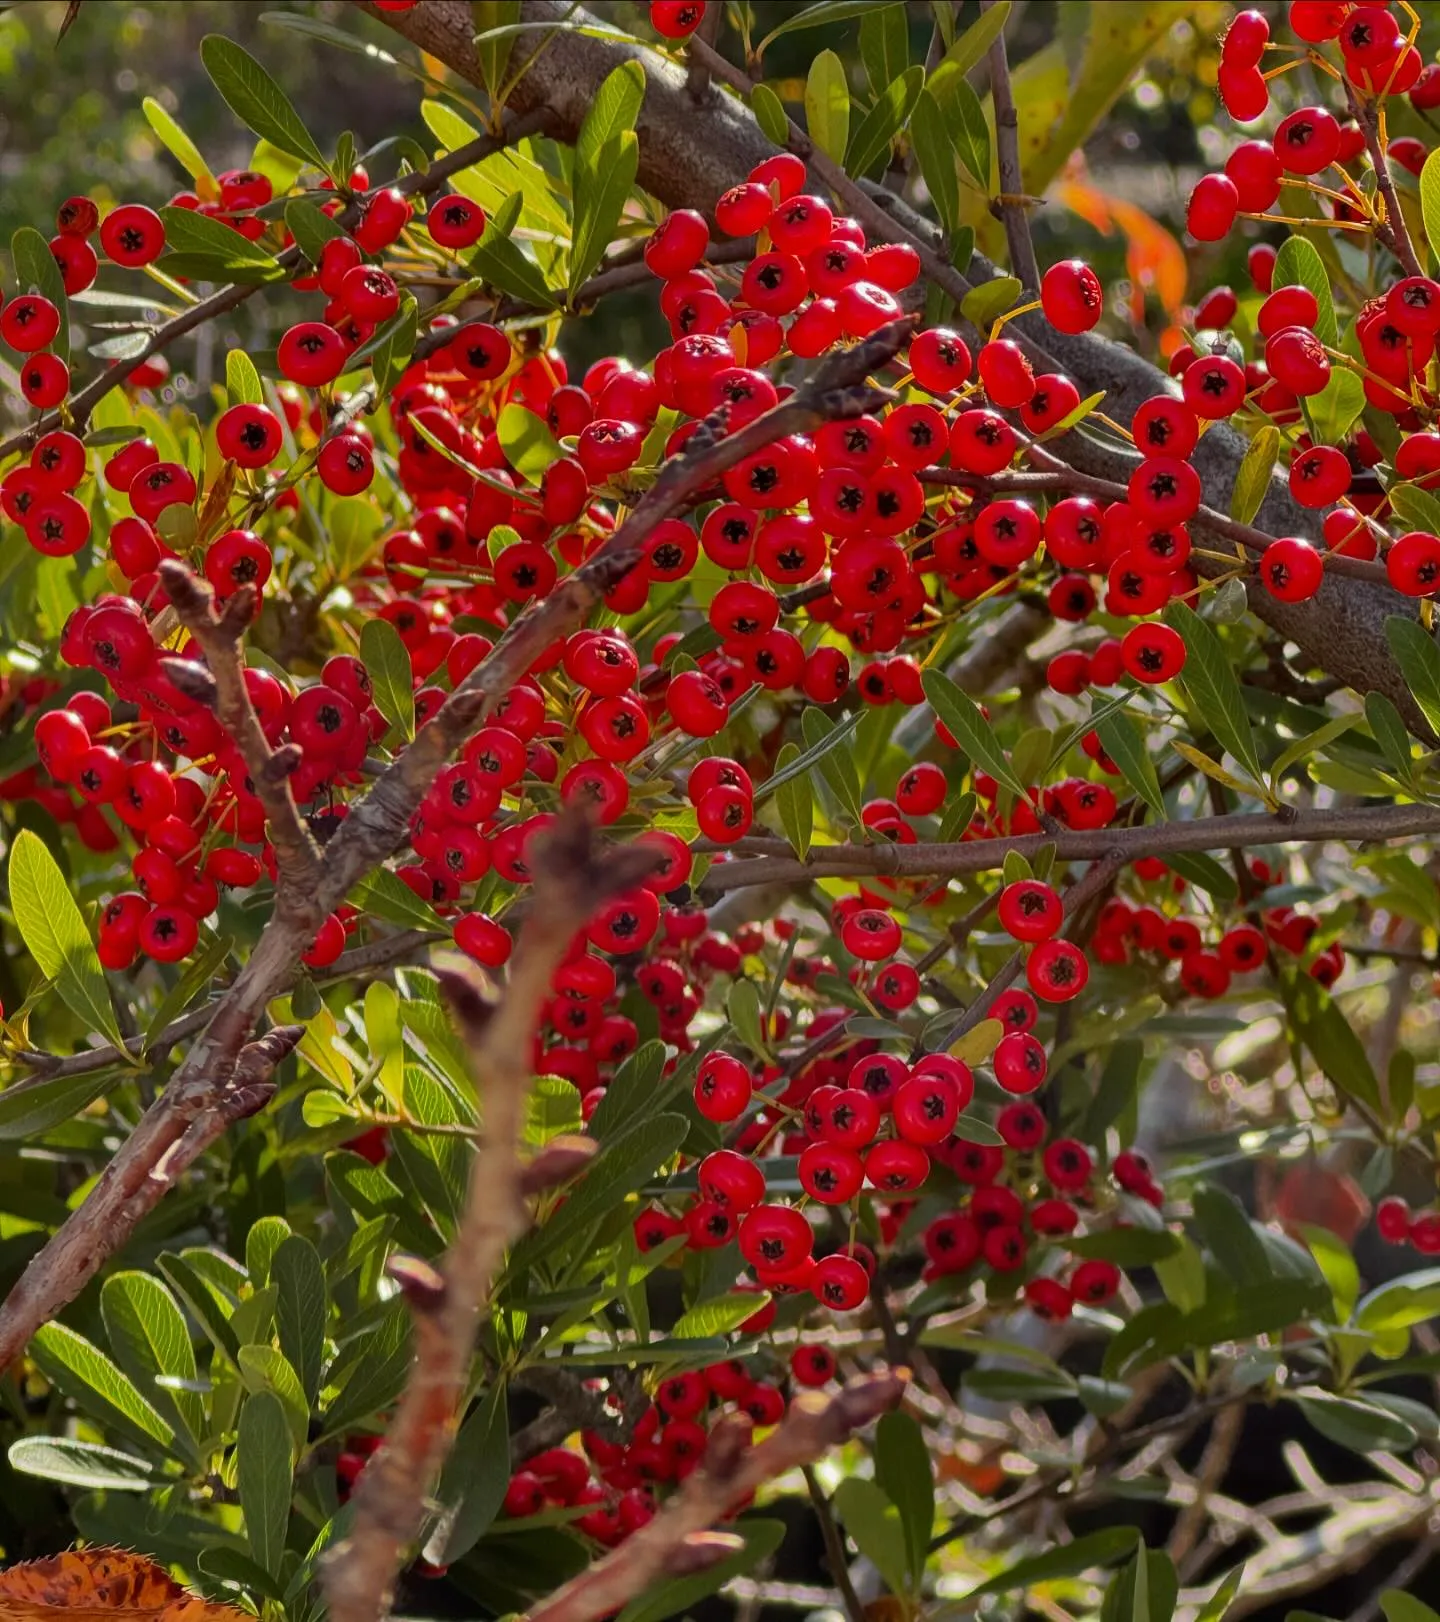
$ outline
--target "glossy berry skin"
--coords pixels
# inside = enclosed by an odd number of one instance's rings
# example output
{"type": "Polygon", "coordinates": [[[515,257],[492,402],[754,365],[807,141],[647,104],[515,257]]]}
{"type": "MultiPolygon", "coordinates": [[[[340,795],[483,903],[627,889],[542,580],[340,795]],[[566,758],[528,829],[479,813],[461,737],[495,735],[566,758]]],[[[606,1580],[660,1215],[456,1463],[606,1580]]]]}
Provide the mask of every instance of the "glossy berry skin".
{"type": "Polygon", "coordinates": [[[1103,291],[1096,273],[1081,260],[1071,259],[1052,265],[1042,276],[1040,292],[1045,318],[1059,331],[1072,335],[1087,331],[1095,326],[1103,312],[1103,291]]]}
{"type": "Polygon", "coordinates": [[[147,207],[137,204],[127,204],[115,209],[100,223],[99,238],[101,248],[111,261],[126,268],[138,268],[151,263],[159,257],[165,246],[165,229],[159,215],[147,207]]]}
{"type": "Polygon", "coordinates": [[[651,0],[649,11],[650,23],[663,38],[678,40],[686,38],[699,27],[705,12],[705,0],[651,0]]]}
{"type": "Polygon", "coordinates": [[[216,439],[221,455],[245,468],[253,470],[268,466],[279,454],[283,441],[283,430],[279,420],[267,406],[243,403],[231,407],[221,414],[216,424],[216,439]]]}
{"type": "Polygon", "coordinates": [[[1064,920],[1064,909],[1059,896],[1049,885],[1033,880],[1020,880],[1005,886],[999,901],[996,913],[1002,926],[1016,941],[1033,942],[1047,940],[1057,932],[1064,920]]]}
{"type": "Polygon", "coordinates": [[[450,194],[438,198],[431,204],[427,214],[426,226],[433,241],[439,246],[451,249],[461,249],[475,245],[485,231],[486,217],[482,208],[470,198],[457,194],[450,194]]]}

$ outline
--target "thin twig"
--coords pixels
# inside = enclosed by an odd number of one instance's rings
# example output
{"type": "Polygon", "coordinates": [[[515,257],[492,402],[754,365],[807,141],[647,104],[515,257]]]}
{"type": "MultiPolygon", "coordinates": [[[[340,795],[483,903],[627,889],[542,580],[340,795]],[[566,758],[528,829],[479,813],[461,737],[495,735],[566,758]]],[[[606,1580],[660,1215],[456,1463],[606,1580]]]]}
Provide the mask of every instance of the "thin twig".
{"type": "Polygon", "coordinates": [[[442,974],[442,985],[459,1027],[483,1107],[485,1133],[472,1167],[466,1210],[440,1272],[413,1257],[390,1264],[415,1317],[415,1362],[383,1443],[367,1467],[355,1492],[351,1532],[326,1556],[323,1579],[331,1622],[374,1622],[385,1615],[402,1555],[421,1533],[429,1493],[451,1448],[469,1378],[478,1322],[506,1249],[526,1224],[524,1169],[519,1156],[520,1136],[532,1079],[531,1049],[555,973],[575,936],[606,900],[636,886],[655,867],[655,853],[639,845],[600,851],[583,816],[571,812],[541,842],[534,857],[535,902],[521,929],[505,992],[496,1004],[487,1002],[478,981],[457,970],[442,974]]]}
{"type": "Polygon", "coordinates": [[[792,1398],[786,1417],[759,1446],[752,1445],[749,1424],[729,1415],[713,1428],[702,1463],[659,1514],[630,1538],[527,1613],[526,1622],[592,1622],[609,1615],[636,1596],[651,1591],[664,1577],[697,1572],[734,1552],[738,1539],[716,1542],[708,1529],[739,1507],[763,1484],[812,1462],[898,1404],[904,1392],[904,1381],[889,1372],[858,1377],[830,1398],[809,1390],[792,1398]]]}
{"type": "Polygon", "coordinates": [[[1380,193],[1384,201],[1386,217],[1381,228],[1386,240],[1408,277],[1422,277],[1424,272],[1409,232],[1408,224],[1402,211],[1387,154],[1379,133],[1380,104],[1377,100],[1360,97],[1347,77],[1345,87],[1351,110],[1362,130],[1380,193]]]}
{"type": "MultiPolygon", "coordinates": [[[[1000,195],[992,201],[991,208],[1003,220],[1013,273],[1020,279],[1026,296],[1033,298],[1039,291],[1040,275],[1029,223],[1019,151],[1019,121],[1011,80],[1003,25],[991,45],[988,53],[995,124],[1000,195]]],[[[979,0],[982,14],[991,10],[999,0],[979,0]]],[[[978,176],[983,184],[989,176],[978,176]]]]}
{"type": "Polygon", "coordinates": [[[801,1469],[824,1543],[827,1561],[849,1622],[867,1622],[866,1610],[856,1591],[850,1573],[844,1543],[829,1502],[812,1466],[807,1464],[801,1469]]]}

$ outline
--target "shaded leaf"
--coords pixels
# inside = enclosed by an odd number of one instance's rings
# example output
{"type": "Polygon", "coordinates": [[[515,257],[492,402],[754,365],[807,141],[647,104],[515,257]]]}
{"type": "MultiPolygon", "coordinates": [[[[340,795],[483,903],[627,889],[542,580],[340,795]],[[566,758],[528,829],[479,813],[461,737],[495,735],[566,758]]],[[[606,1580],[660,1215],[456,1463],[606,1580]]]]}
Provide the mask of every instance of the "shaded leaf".
{"type": "Polygon", "coordinates": [[[1386,638],[1417,704],[1432,728],[1440,732],[1440,649],[1431,635],[1415,620],[1398,615],[1388,617],[1385,626],[1386,638]]]}
{"type": "Polygon", "coordinates": [[[1180,679],[1189,700],[1198,715],[1223,746],[1259,783],[1263,779],[1255,742],[1239,682],[1215,630],[1183,603],[1171,602],[1163,613],[1166,623],[1179,632],[1185,642],[1187,657],[1180,679]]]}
{"type": "Polygon", "coordinates": [[[918,1585],[924,1573],[935,1514],[935,1498],[933,1468],[929,1448],[918,1422],[906,1412],[896,1411],[884,1415],[877,1425],[874,1445],[876,1482],[897,1508],[905,1538],[912,1584],[918,1585]]]}
{"type": "Polygon", "coordinates": [[[1249,444],[1236,475],[1230,506],[1230,515],[1239,522],[1247,525],[1252,523],[1270,486],[1280,442],[1279,430],[1268,422],[1258,430],[1249,444]]]}
{"type": "Polygon", "coordinates": [[[1007,1592],[1064,1577],[1077,1576],[1098,1566],[1106,1566],[1129,1556],[1136,1549],[1137,1533],[1132,1527],[1109,1527],[1075,1539],[1071,1542],[1021,1561],[971,1591],[966,1597],[968,1601],[990,1594],[1007,1592]]]}
{"type": "Polygon", "coordinates": [[[972,763],[991,775],[996,782],[1023,800],[1027,793],[979,708],[943,671],[933,668],[924,672],[922,682],[925,695],[939,718],[956,739],[959,747],[972,763]]]}
{"type": "Polygon", "coordinates": [[[395,627],[387,619],[371,618],[366,620],[360,635],[360,655],[371,681],[374,702],[387,721],[398,729],[407,741],[415,736],[415,715],[412,668],[409,652],[395,627]]]}
{"type": "Polygon", "coordinates": [[[908,69],[885,89],[852,135],[846,152],[844,168],[852,177],[866,174],[888,153],[893,139],[905,126],[924,83],[924,69],[918,65],[908,69]]]}
{"type": "Polygon", "coordinates": [[[201,41],[200,54],[208,75],[231,110],[257,135],[283,150],[324,170],[327,166],[322,153],[287,97],[261,64],[239,45],[221,35],[208,35],[201,41]]]}
{"type": "Polygon", "coordinates": [[[250,1550],[257,1563],[274,1577],[280,1575],[289,1521],[292,1485],[291,1440],[284,1409],[279,1398],[269,1390],[250,1394],[241,1410],[237,1443],[236,1482],[250,1550]]]}

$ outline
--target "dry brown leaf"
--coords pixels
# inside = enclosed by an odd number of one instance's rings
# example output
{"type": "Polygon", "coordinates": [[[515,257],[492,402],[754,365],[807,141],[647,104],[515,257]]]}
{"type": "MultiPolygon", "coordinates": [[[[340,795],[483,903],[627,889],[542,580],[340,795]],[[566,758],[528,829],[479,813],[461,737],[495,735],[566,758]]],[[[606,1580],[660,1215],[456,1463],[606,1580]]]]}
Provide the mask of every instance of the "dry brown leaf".
{"type": "Polygon", "coordinates": [[[55,1612],[65,1612],[66,1622],[248,1622],[255,1619],[237,1608],[209,1601],[178,1584],[160,1565],[144,1556],[113,1548],[93,1547],[13,1566],[0,1573],[0,1622],[56,1622],[55,1612]]]}

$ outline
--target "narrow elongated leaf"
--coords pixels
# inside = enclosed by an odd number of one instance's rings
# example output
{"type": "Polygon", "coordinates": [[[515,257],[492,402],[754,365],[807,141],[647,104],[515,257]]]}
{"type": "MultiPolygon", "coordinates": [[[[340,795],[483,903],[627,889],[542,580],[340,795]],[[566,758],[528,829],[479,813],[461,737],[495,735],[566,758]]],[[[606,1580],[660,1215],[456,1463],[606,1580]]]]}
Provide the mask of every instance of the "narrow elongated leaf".
{"type": "Polygon", "coordinates": [[[960,198],[956,166],[956,153],[949,127],[928,85],[921,90],[911,115],[910,133],[925,185],[947,235],[953,234],[959,222],[960,198]]]}
{"type": "Polygon", "coordinates": [[[291,103],[263,66],[241,46],[219,34],[204,37],[200,50],[205,69],[228,106],[254,133],[275,146],[323,170],[327,165],[322,153],[291,103]]]}
{"type": "Polygon", "coordinates": [[[45,238],[34,227],[22,226],[12,236],[11,251],[16,280],[22,293],[33,288],[55,305],[61,316],[57,335],[49,346],[62,360],[69,361],[69,325],[68,300],[60,270],[45,238]]]}
{"type": "Polygon", "coordinates": [[[31,1342],[31,1354],[47,1379],[86,1412],[106,1424],[120,1428],[134,1439],[167,1447],[173,1443],[173,1428],[112,1360],[89,1341],[63,1324],[53,1321],[42,1326],[31,1342]]]}
{"type": "MultiPolygon", "coordinates": [[[[812,746],[791,757],[783,767],[777,762],[776,768],[767,779],[756,787],[755,802],[759,803],[790,781],[805,777],[824,755],[841,746],[857,728],[862,716],[853,714],[844,720],[831,724],[829,730],[814,728],[818,741],[812,746]]],[[[802,715],[802,733],[806,729],[802,715]]]]}
{"type": "Polygon", "coordinates": [[[1106,753],[1118,768],[1128,784],[1161,821],[1166,820],[1167,812],[1155,767],[1145,746],[1144,736],[1135,722],[1126,714],[1117,711],[1099,720],[1094,728],[1106,753]]]}
{"type": "Polygon", "coordinates": [[[1206,1184],[1197,1190],[1193,1200],[1195,1226],[1199,1235],[1227,1278],[1243,1286],[1263,1284],[1272,1274],[1265,1248],[1240,1205],[1228,1191],[1206,1184]]]}
{"type": "Polygon", "coordinates": [[[768,1293],[751,1291],[731,1293],[696,1305],[686,1310],[670,1329],[671,1339],[706,1339],[731,1333],[769,1301],[768,1293]]]}
{"type": "Polygon", "coordinates": [[[34,1138],[79,1115],[91,1102],[119,1084],[124,1074],[118,1067],[112,1070],[71,1076],[37,1077],[12,1086],[0,1093],[0,1141],[13,1141],[34,1138]]]}
{"type": "Polygon", "coordinates": [[[614,69],[599,86],[575,140],[575,171],[598,168],[609,142],[618,134],[635,129],[645,92],[645,70],[638,60],[629,60],[614,69]]]}
{"type": "Polygon", "coordinates": [[[1256,433],[1246,451],[1236,475],[1230,506],[1231,516],[1241,523],[1252,524],[1270,485],[1280,442],[1279,429],[1266,423],[1256,433]]]}
{"type": "Polygon", "coordinates": [[[519,18],[519,0],[472,0],[471,10],[476,32],[473,42],[481,73],[481,81],[496,111],[504,105],[504,98],[500,95],[505,73],[515,45],[515,35],[507,30],[514,28],[519,18]]]}
{"type": "Polygon", "coordinates": [[[279,1577],[288,1528],[292,1487],[291,1438],[281,1399],[268,1390],[249,1395],[240,1414],[237,1446],[236,1481],[250,1550],[257,1563],[273,1576],[279,1577]]]}
{"type": "Polygon", "coordinates": [[[927,699],[942,722],[956,739],[959,747],[972,763],[988,773],[999,784],[1023,800],[1026,791],[977,706],[943,671],[932,669],[923,673],[922,684],[927,699]]]}
{"type": "Polygon", "coordinates": [[[955,80],[946,99],[939,104],[948,127],[954,150],[972,185],[979,190],[988,192],[991,172],[991,134],[985,112],[977,94],[966,79],[960,77],[955,80]]]}
{"type": "Polygon", "coordinates": [[[961,300],[960,310],[963,316],[983,331],[1014,306],[1023,286],[1019,279],[1012,276],[1000,276],[976,286],[961,300]]]}
{"type": "Polygon", "coordinates": [[[1227,1574],[1196,1617],[1196,1622],[1221,1622],[1240,1589],[1245,1569],[1242,1563],[1227,1574]]]}
{"type": "Polygon", "coordinates": [[[865,175],[888,153],[893,139],[905,127],[924,83],[924,69],[918,65],[908,69],[884,90],[851,137],[844,164],[847,173],[853,176],[865,175]]]}
{"type": "Polygon", "coordinates": [[[785,34],[816,26],[843,21],[863,15],[873,8],[874,0],[819,0],[816,4],[809,5],[791,13],[758,43],[755,54],[758,58],[772,42],[785,34]]]}
{"type": "Polygon", "coordinates": [[[670,1617],[690,1613],[700,1601],[717,1592],[733,1578],[747,1574],[776,1553],[785,1537],[787,1525],[778,1519],[747,1517],[734,1523],[731,1530],[743,1539],[744,1548],[693,1575],[664,1581],[630,1602],[618,1615],[616,1622],[665,1622],[670,1617]]]}
{"type": "Polygon", "coordinates": [[[183,1388],[183,1382],[195,1383],[197,1367],[190,1335],[180,1308],[167,1287],[152,1275],[136,1271],[121,1271],[107,1279],[101,1291],[101,1310],[110,1347],[118,1364],[142,1394],[177,1429],[177,1440],[188,1441],[190,1457],[197,1469],[202,1462],[198,1444],[205,1431],[204,1406],[197,1392],[183,1388]],[[180,1384],[160,1384],[162,1376],[180,1384]]]}
{"type": "Polygon", "coordinates": [[[1432,254],[1440,254],[1440,149],[1431,151],[1422,168],[1419,178],[1419,190],[1425,234],[1432,254]]]}
{"type": "Polygon", "coordinates": [[[1172,601],[1163,617],[1179,633],[1185,641],[1187,659],[1180,678],[1192,705],[1226,750],[1249,772],[1257,783],[1263,780],[1255,742],[1239,682],[1215,630],[1186,605],[1172,601]]]}
{"type": "Polygon", "coordinates": [[[768,1056],[769,1049],[763,1033],[761,1021],[761,1001],[759,991],[752,981],[738,978],[732,986],[727,1001],[727,1016],[736,1033],[744,1043],[757,1057],[764,1058],[768,1056]]]}
{"type": "Polygon", "coordinates": [[[101,965],[69,885],[43,840],[30,829],[21,829],[11,845],[8,874],[11,905],[20,934],[41,972],[54,982],[62,1000],[90,1029],[103,1035],[115,1046],[125,1050],[101,965]]]}
{"type": "Polygon", "coordinates": [[[204,255],[227,265],[243,266],[248,263],[277,269],[273,255],[218,219],[182,207],[165,207],[160,212],[165,226],[166,246],[172,253],[204,255]]]}
{"type": "Polygon", "coordinates": [[[1275,287],[1303,285],[1314,295],[1318,308],[1314,331],[1323,344],[1332,347],[1337,346],[1338,334],[1329,276],[1319,253],[1307,237],[1292,234],[1280,247],[1275,264],[1275,287]]]}
{"type": "Polygon", "coordinates": [[[859,32],[859,49],[872,93],[878,95],[909,67],[907,24],[904,5],[897,0],[884,0],[869,7],[861,18],[859,32]]]}
{"type": "Polygon", "coordinates": [[[606,141],[592,166],[577,167],[575,232],[572,246],[569,289],[573,296],[598,266],[616,230],[634,184],[638,168],[639,142],[633,130],[620,130],[606,141]]]}
{"type": "Polygon", "coordinates": [[[38,1436],[21,1437],[11,1445],[7,1453],[8,1462],[15,1471],[61,1484],[89,1490],[144,1492],[156,1486],[159,1478],[151,1466],[141,1459],[111,1448],[75,1439],[38,1436]]]}
{"type": "Polygon", "coordinates": [[[218,185],[205,160],[191,139],[172,116],[154,97],[146,96],[142,103],[142,110],[151,129],[194,181],[210,189],[212,193],[218,193],[218,185]]]}
{"type": "Polygon", "coordinates": [[[935,1515],[934,1475],[930,1451],[919,1423],[907,1413],[897,1411],[884,1415],[877,1426],[875,1442],[875,1479],[898,1511],[905,1538],[911,1581],[918,1586],[924,1571],[935,1515]]]}
{"type": "Polygon", "coordinates": [[[231,404],[263,404],[264,396],[261,381],[253,362],[245,351],[237,347],[228,351],[225,358],[226,388],[231,404]]]}
{"type": "Polygon", "coordinates": [[[301,251],[312,266],[318,266],[327,242],[347,235],[332,217],[326,215],[314,204],[302,198],[295,198],[286,202],[284,212],[285,222],[301,251]]]}
{"type": "Polygon", "coordinates": [[[1011,9],[1011,0],[996,0],[949,48],[931,79],[942,84],[952,75],[965,75],[985,57],[994,41],[1002,32],[1011,9]]]}
{"type": "Polygon", "coordinates": [[[1132,1527],[1109,1527],[1076,1539],[1069,1543],[1020,1561],[970,1592],[966,1597],[971,1600],[990,1594],[1004,1593],[1065,1577],[1080,1575],[1094,1568],[1110,1565],[1132,1554],[1137,1545],[1137,1533],[1132,1527]]]}
{"type": "Polygon", "coordinates": [[[1402,1590],[1389,1588],[1380,1595],[1380,1606],[1387,1622],[1440,1622],[1440,1615],[1418,1598],[1402,1590]]]}
{"type": "Polygon", "coordinates": [[[436,1565],[447,1565],[463,1557],[490,1528],[503,1503],[509,1476],[509,1434],[505,1384],[497,1381],[465,1420],[434,1496],[439,1508],[438,1518],[422,1544],[425,1558],[436,1565]]]}
{"type": "MultiPolygon", "coordinates": [[[[271,1344],[258,1343],[242,1345],[238,1355],[238,1363],[244,1385],[253,1394],[268,1392],[279,1398],[285,1417],[292,1447],[297,1455],[306,1445],[310,1410],[298,1376],[283,1354],[271,1344]]],[[[272,1285],[267,1289],[273,1301],[278,1295],[278,1289],[272,1285]]]]}
{"type": "Polygon", "coordinates": [[[1364,383],[1360,375],[1337,363],[1332,369],[1324,388],[1307,400],[1308,413],[1315,440],[1320,443],[1339,444],[1363,412],[1365,405],[1364,383]]]}
{"type": "Polygon", "coordinates": [[[813,61],[806,81],[805,102],[807,129],[812,141],[837,163],[842,161],[848,140],[850,117],[850,95],[844,64],[835,52],[827,49],[819,53],[813,61]]]}
{"type": "Polygon", "coordinates": [[[1308,974],[1287,975],[1281,983],[1294,1029],[1323,1072],[1343,1095],[1355,1098],[1378,1113],[1382,1108],[1379,1085],[1363,1044],[1333,999],[1308,974]]]}
{"type": "Polygon", "coordinates": [[[876,1482],[851,1476],[840,1483],[833,1496],[833,1505],[849,1537],[861,1554],[871,1561],[894,1593],[905,1594],[908,1585],[909,1563],[906,1539],[898,1508],[876,1482]]]}
{"type": "MultiPolygon", "coordinates": [[[[805,777],[795,774],[775,788],[776,803],[786,837],[802,861],[809,852],[813,831],[814,800],[811,785],[805,777]]],[[[782,749],[776,759],[776,773],[782,772],[799,758],[801,752],[798,745],[790,741],[782,749]]]]}
{"type": "Polygon", "coordinates": [[[1311,1425],[1324,1436],[1340,1445],[1362,1454],[1378,1451],[1402,1452],[1414,1447],[1417,1439],[1416,1432],[1400,1418],[1380,1407],[1320,1390],[1298,1393],[1294,1400],[1311,1425]]]}
{"type": "Polygon", "coordinates": [[[789,121],[782,101],[771,87],[763,83],[755,83],[750,98],[752,111],[763,133],[777,145],[785,145],[789,137],[789,121]]]}
{"type": "Polygon", "coordinates": [[[323,1267],[314,1245],[303,1236],[293,1235],[282,1242],[271,1261],[271,1278],[277,1288],[276,1317],[281,1351],[297,1375],[308,1404],[315,1403],[323,1360],[327,1309],[327,1294],[323,1267]]]}
{"type": "Polygon", "coordinates": [[[374,701],[381,714],[408,740],[415,736],[415,717],[412,668],[409,654],[395,627],[386,620],[371,618],[366,621],[360,636],[360,655],[371,681],[374,701]]]}
{"type": "Polygon", "coordinates": [[[1406,527],[1440,535],[1440,498],[1431,491],[1411,482],[1401,482],[1392,486],[1388,493],[1390,502],[1400,521],[1406,527]]]}
{"type": "Polygon", "coordinates": [[[489,216],[484,232],[466,264],[467,274],[481,277],[486,283],[518,299],[543,309],[554,307],[557,301],[536,266],[510,238],[523,206],[523,195],[517,191],[508,196],[500,208],[489,216]]]}
{"type": "Polygon", "coordinates": [[[1385,627],[1386,638],[1417,704],[1432,727],[1440,733],[1440,649],[1431,635],[1415,620],[1396,615],[1388,618],[1385,627]]]}
{"type": "Polygon", "coordinates": [[[860,786],[854,760],[850,752],[834,747],[834,736],[840,729],[817,707],[811,706],[801,714],[802,734],[807,745],[807,752],[818,765],[825,782],[838,801],[842,811],[856,826],[861,823],[860,786]]]}

